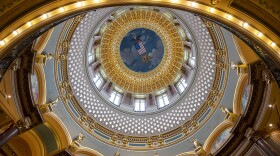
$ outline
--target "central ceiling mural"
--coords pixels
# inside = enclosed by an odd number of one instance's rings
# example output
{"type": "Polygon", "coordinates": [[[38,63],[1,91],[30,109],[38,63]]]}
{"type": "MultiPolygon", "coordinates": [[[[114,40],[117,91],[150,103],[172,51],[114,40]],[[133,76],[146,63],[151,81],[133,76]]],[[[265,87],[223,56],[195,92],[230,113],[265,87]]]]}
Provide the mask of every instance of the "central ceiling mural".
{"type": "Polygon", "coordinates": [[[123,63],[130,69],[136,72],[147,72],[152,70],[156,68],[160,63],[162,59],[164,54],[164,50],[163,43],[161,39],[154,31],[144,28],[138,28],[130,31],[129,31],[123,39],[120,46],[120,52],[123,63]]]}

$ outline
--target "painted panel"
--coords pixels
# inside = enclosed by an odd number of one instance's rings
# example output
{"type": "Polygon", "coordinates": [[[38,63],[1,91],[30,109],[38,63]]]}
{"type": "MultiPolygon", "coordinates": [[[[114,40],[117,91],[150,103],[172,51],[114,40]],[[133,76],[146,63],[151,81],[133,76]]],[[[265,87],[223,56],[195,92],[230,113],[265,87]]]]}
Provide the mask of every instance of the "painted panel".
{"type": "Polygon", "coordinates": [[[225,129],[217,138],[212,145],[211,150],[211,152],[212,154],[216,152],[227,140],[230,136],[231,134],[229,133],[232,128],[232,127],[225,129]]]}
{"type": "Polygon", "coordinates": [[[35,103],[38,103],[39,92],[39,88],[37,74],[35,71],[35,73],[31,75],[31,80],[32,92],[33,98],[35,103]]]}
{"type": "Polygon", "coordinates": [[[248,103],[250,91],[250,85],[248,84],[248,80],[247,80],[244,86],[242,91],[241,104],[242,112],[244,112],[248,103]]]}
{"type": "Polygon", "coordinates": [[[163,57],[164,53],[164,47],[161,39],[154,31],[144,28],[136,28],[138,29],[134,29],[127,33],[127,34],[123,39],[120,46],[120,52],[123,63],[130,69],[136,72],[147,72],[152,70],[156,68],[160,63],[163,57]]]}

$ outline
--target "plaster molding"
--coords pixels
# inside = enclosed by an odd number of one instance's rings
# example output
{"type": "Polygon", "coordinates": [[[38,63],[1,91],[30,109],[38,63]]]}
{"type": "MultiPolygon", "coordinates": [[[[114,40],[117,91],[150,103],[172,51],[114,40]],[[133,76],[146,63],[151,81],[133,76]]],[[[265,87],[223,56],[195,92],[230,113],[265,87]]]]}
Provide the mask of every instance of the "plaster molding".
{"type": "Polygon", "coordinates": [[[67,129],[63,123],[56,114],[52,113],[53,112],[48,112],[43,115],[46,121],[54,132],[55,132],[55,137],[56,135],[59,143],[59,145],[58,143],[60,149],[68,148],[67,147],[71,145],[72,139],[67,129]]]}
{"type": "Polygon", "coordinates": [[[42,53],[48,42],[53,32],[54,28],[54,27],[52,28],[46,32],[38,38],[34,45],[33,49],[38,53],[40,53],[38,54],[42,53]]]}
{"type": "Polygon", "coordinates": [[[32,154],[32,156],[46,155],[45,154],[45,150],[46,150],[43,142],[39,136],[32,130],[30,130],[26,132],[19,135],[19,137],[23,139],[29,146],[31,150],[32,154]]]}
{"type": "Polygon", "coordinates": [[[214,129],[206,140],[204,144],[203,148],[207,154],[209,154],[212,146],[213,146],[214,143],[217,138],[222,132],[228,128],[235,126],[234,125],[234,123],[228,120],[226,120],[221,123],[214,129]]]}
{"type": "Polygon", "coordinates": [[[239,78],[237,83],[237,87],[236,85],[233,101],[233,113],[237,114],[238,115],[242,114],[243,113],[242,110],[242,105],[241,107],[242,103],[241,102],[243,91],[245,84],[248,80],[248,74],[246,73],[244,74],[239,74],[239,78]]]}

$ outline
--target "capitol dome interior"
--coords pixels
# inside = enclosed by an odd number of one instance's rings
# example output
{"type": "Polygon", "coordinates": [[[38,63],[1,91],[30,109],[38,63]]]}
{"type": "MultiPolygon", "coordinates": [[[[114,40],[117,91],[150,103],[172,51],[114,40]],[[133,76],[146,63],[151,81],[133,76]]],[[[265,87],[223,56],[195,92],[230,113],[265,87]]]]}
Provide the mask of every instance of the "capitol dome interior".
{"type": "Polygon", "coordinates": [[[36,0],[1,0],[0,5],[0,127],[0,156],[68,156],[72,155],[83,156],[223,156],[235,155],[256,156],[280,156],[280,2],[276,0],[122,0],[52,0],[48,1],[36,0]]]}

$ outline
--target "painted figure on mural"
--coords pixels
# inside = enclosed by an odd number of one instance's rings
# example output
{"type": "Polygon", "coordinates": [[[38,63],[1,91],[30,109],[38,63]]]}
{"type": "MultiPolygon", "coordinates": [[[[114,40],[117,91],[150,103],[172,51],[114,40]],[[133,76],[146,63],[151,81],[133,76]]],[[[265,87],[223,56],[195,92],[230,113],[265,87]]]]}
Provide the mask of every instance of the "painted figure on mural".
{"type": "Polygon", "coordinates": [[[164,50],[163,43],[161,39],[154,31],[144,28],[136,28],[138,29],[134,29],[127,33],[127,34],[123,39],[120,46],[120,52],[123,63],[131,70],[137,72],[147,72],[152,70],[157,67],[160,63],[162,59],[164,54],[164,50]]]}

